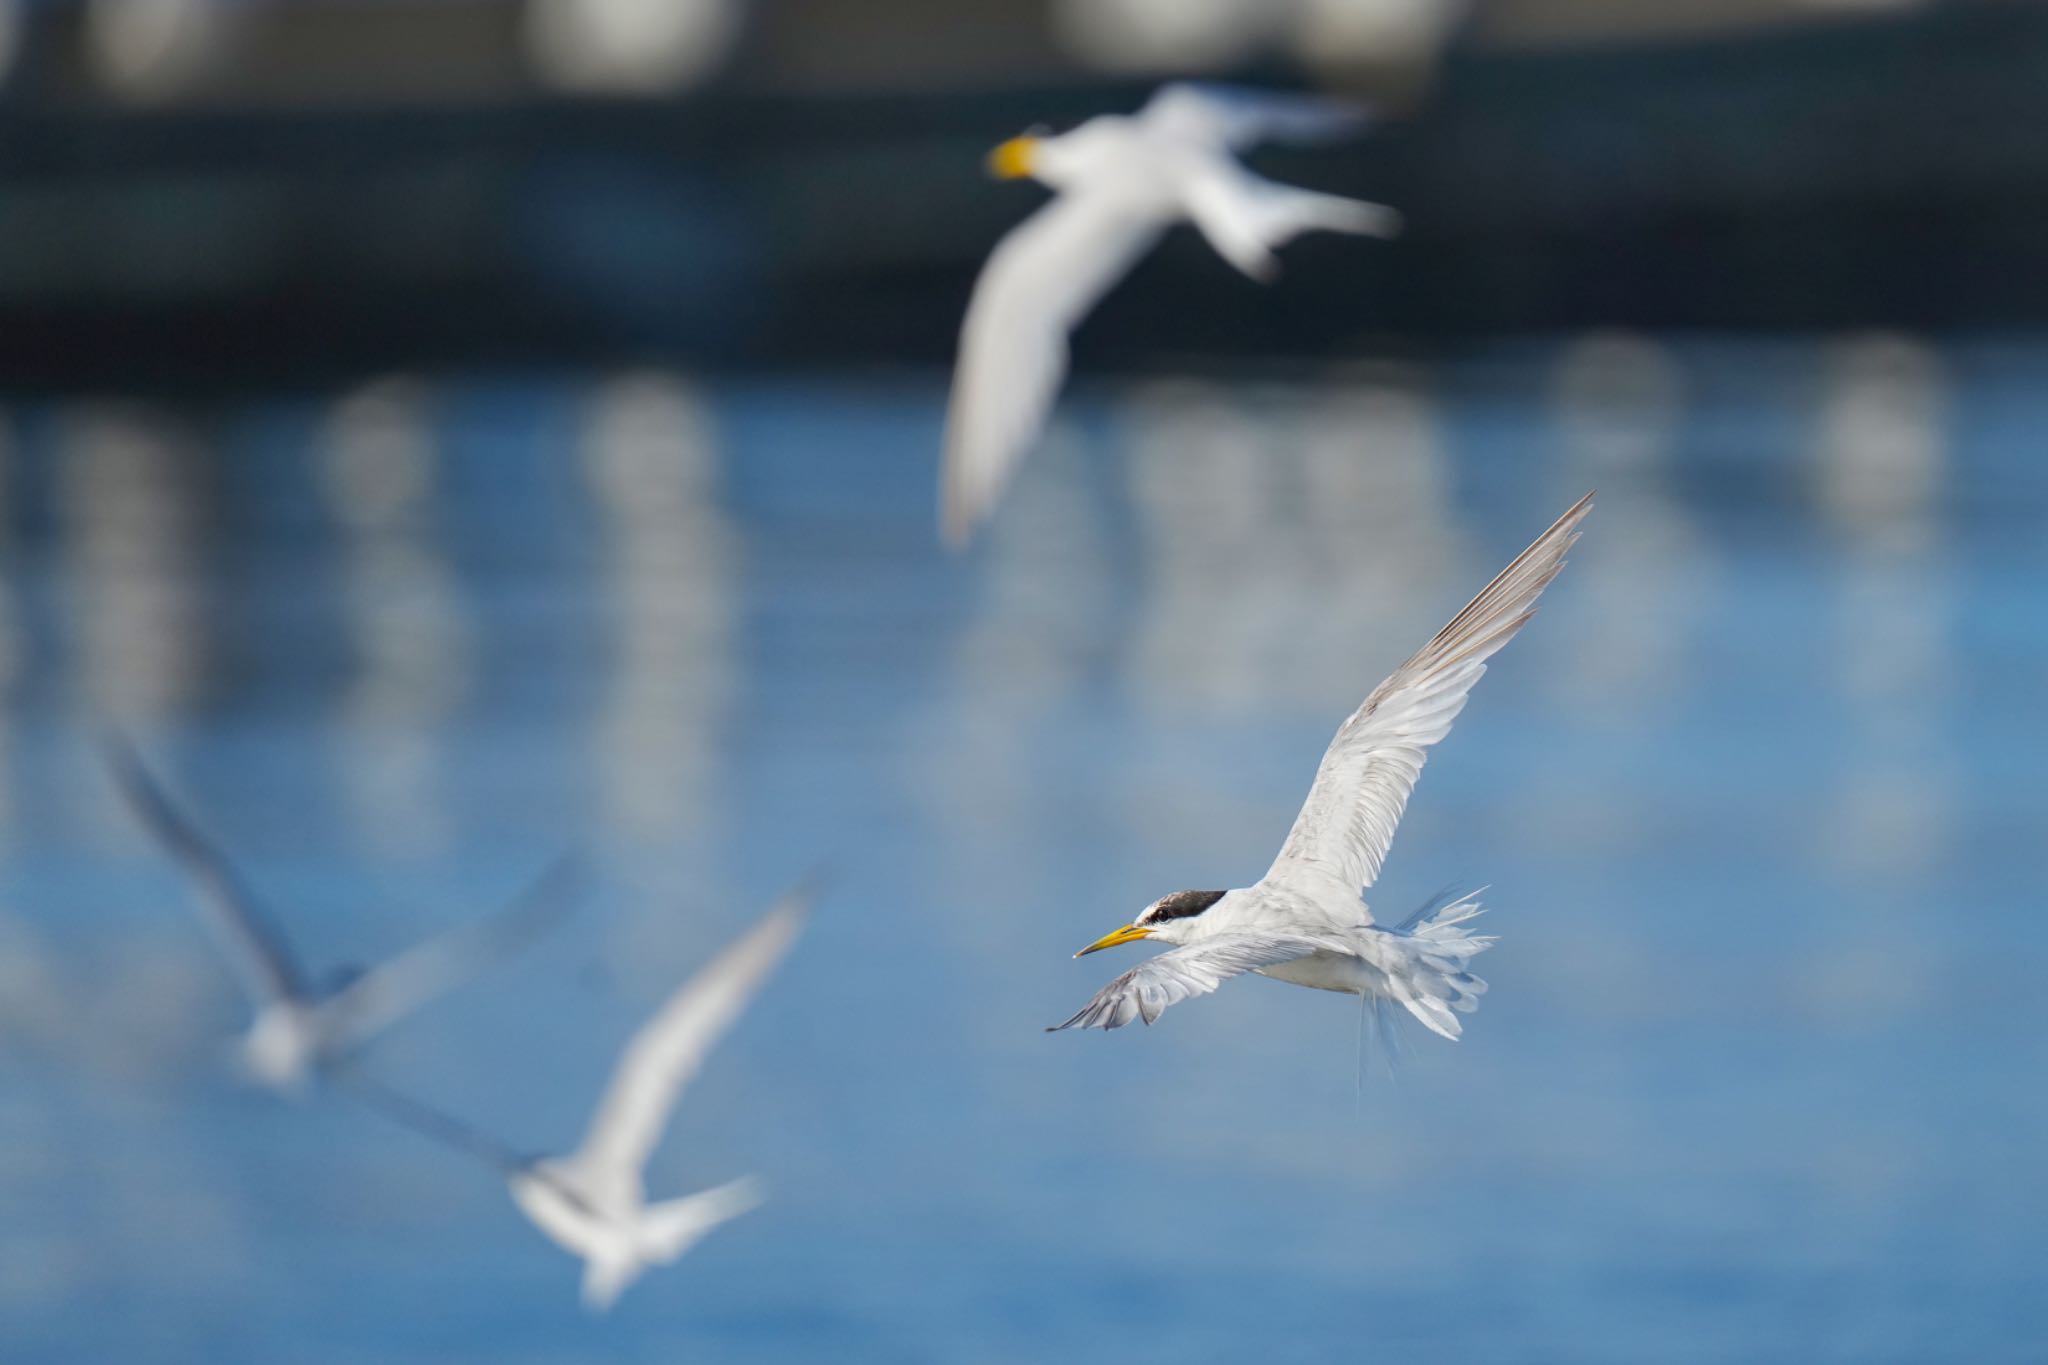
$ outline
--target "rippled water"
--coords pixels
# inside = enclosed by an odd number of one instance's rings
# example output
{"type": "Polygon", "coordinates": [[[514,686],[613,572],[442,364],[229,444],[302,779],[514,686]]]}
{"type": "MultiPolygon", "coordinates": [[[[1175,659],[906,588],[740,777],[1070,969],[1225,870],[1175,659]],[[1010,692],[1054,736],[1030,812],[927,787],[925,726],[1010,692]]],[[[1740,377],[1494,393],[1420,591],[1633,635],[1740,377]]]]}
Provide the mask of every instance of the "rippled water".
{"type": "Polygon", "coordinates": [[[2048,631],[2048,349],[1877,338],[1745,346],[1607,338],[1507,348],[1411,371],[1080,389],[983,545],[954,562],[933,544],[937,379],[489,378],[387,381],[352,394],[201,405],[103,401],[16,406],[7,423],[0,772],[0,1352],[7,1361],[1183,1360],[2031,1360],[2048,1330],[2041,845],[2048,631]],[[533,1152],[573,1143],[617,1046],[658,998],[812,864],[829,863],[835,888],[795,957],[696,1084],[650,1174],[657,1195],[759,1171],[774,1197],[593,1324],[576,1310],[574,1264],[524,1224],[490,1173],[330,1096],[293,1106],[242,1089],[223,1062],[242,1009],[169,868],[114,805],[88,743],[95,712],[119,714],[247,868],[316,972],[375,958],[509,895],[560,846],[589,850],[598,885],[572,926],[379,1043],[375,1069],[533,1152]],[[1597,484],[1601,505],[1541,618],[1501,657],[1423,779],[1375,901],[1392,909],[1458,881],[1490,884],[1493,992],[1458,1046],[1415,1032],[1393,1072],[1355,1081],[1356,1010],[1339,998],[1251,980],[1118,1035],[1044,1035],[1120,965],[1068,954],[1166,890],[1246,883],[1271,857],[1337,720],[1575,496],[1597,484]]]}

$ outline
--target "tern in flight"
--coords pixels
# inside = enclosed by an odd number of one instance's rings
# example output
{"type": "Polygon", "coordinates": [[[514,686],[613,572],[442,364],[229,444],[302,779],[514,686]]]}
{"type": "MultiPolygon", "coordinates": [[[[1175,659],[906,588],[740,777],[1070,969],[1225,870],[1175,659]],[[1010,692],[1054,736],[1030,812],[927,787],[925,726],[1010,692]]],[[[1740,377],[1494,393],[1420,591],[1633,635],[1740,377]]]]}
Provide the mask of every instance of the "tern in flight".
{"type": "Polygon", "coordinates": [[[988,515],[1016,467],[1037,439],[1068,365],[1068,333],[1170,226],[1190,220],[1229,263],[1256,280],[1270,280],[1278,270],[1273,250],[1303,232],[1316,229],[1385,236],[1399,231],[1400,214],[1387,207],[1282,185],[1252,174],[1235,157],[1267,141],[1319,141],[1356,133],[1367,121],[1364,111],[1339,101],[1202,84],[1165,85],[1133,116],[1099,116],[1057,136],[1034,131],[1002,143],[989,157],[990,172],[1002,179],[1032,177],[1058,192],[1055,199],[1000,240],[976,282],[963,325],[947,420],[941,482],[941,531],[948,544],[959,548],[988,515]]]}
{"type": "Polygon", "coordinates": [[[642,1173],[684,1087],[791,946],[808,912],[810,894],[801,888],[781,900],[755,926],[678,989],[626,1046],[580,1146],[570,1155],[525,1163],[510,1174],[511,1192],[516,1203],[545,1234],[585,1262],[581,1297],[587,1310],[601,1313],[649,1266],[671,1262],[718,1225],[755,1207],[761,1201],[756,1181],[745,1177],[684,1198],[648,1203],[642,1173]]]}
{"type": "Polygon", "coordinates": [[[1481,907],[1470,897],[1428,907],[1395,927],[1376,925],[1362,895],[1375,882],[1429,748],[1445,737],[1491,657],[1528,622],[1593,503],[1590,492],[1562,516],[1423,647],[1377,687],[1342,725],[1322,759],[1304,804],[1274,864],[1254,886],[1227,891],[1181,891],[1155,901],[1133,920],[1075,956],[1147,938],[1175,946],[1118,977],[1059,1028],[1118,1028],[1139,1017],[1150,1025],[1170,1005],[1216,990],[1225,980],[1251,970],[1285,982],[1401,1005],[1432,1031],[1454,1041],[1462,1031],[1457,1014],[1472,1012],[1486,984],[1468,970],[1470,960],[1494,941],[1466,929],[1481,907]]]}
{"type": "Polygon", "coordinates": [[[242,1060],[252,1078],[281,1093],[300,1093],[315,1074],[347,1059],[373,1037],[474,974],[483,964],[509,956],[562,914],[573,900],[573,859],[560,859],[507,908],[439,935],[324,992],[313,987],[225,854],[177,807],[124,739],[110,734],[104,746],[113,777],[136,818],[194,882],[206,922],[232,964],[255,1008],[254,1018],[241,1043],[242,1060]]]}

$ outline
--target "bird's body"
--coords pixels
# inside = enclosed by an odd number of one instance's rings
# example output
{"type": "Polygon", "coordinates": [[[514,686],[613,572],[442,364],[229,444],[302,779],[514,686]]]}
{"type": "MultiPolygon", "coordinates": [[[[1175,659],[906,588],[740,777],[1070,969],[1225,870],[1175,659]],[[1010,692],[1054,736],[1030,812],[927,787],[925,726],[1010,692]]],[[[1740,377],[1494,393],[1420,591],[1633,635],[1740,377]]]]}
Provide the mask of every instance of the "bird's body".
{"type": "Polygon", "coordinates": [[[1156,901],[1130,923],[1082,952],[1153,938],[1175,946],[1117,978],[1061,1027],[1117,1028],[1137,1017],[1149,1024],[1173,1003],[1214,990],[1230,976],[1253,971],[1288,983],[1399,1004],[1434,1032],[1454,1040],[1463,1030],[1457,1015],[1474,1010],[1486,984],[1469,971],[1470,960],[1494,941],[1466,928],[1481,907],[1469,897],[1427,906],[1396,926],[1377,924],[1362,895],[1375,882],[1429,748],[1445,736],[1491,656],[1527,622],[1592,504],[1590,494],[1567,512],[1420,650],[1383,682],[1341,727],[1320,764],[1308,797],[1274,865],[1251,888],[1178,892],[1156,901]]]}
{"type": "Polygon", "coordinates": [[[1181,83],[1163,88],[1137,115],[1097,117],[1060,136],[1025,135],[1000,146],[990,160],[996,175],[1034,178],[1059,192],[1055,200],[1001,239],[979,277],[966,314],[949,408],[941,490],[943,533],[950,544],[961,545],[986,516],[1041,429],[1067,367],[1068,333],[1173,224],[1191,221],[1227,260],[1254,279],[1269,279],[1278,268],[1272,251],[1299,233],[1315,229],[1385,235],[1397,230],[1399,218],[1390,208],[1276,184],[1244,169],[1235,156],[1262,141],[1327,139],[1354,131],[1365,122],[1360,110],[1334,101],[1181,83]]]}
{"type": "Polygon", "coordinates": [[[242,1064],[250,1078],[273,1090],[290,1093],[301,1091],[335,1048],[330,1031],[322,1027],[317,1007],[295,998],[280,998],[258,1005],[240,1045],[242,1064]]]}
{"type": "Polygon", "coordinates": [[[139,822],[184,869],[194,883],[205,918],[252,1002],[252,1020],[240,1043],[241,1063],[251,1079],[281,1094],[300,1094],[326,1068],[351,1056],[376,1035],[455,986],[485,964],[521,947],[567,908],[570,862],[561,859],[506,909],[429,939],[325,992],[312,986],[229,859],[167,795],[126,742],[110,735],[106,755],[116,783],[139,822]]]}
{"type": "Polygon", "coordinates": [[[602,1313],[645,1268],[674,1260],[714,1227],[754,1207],[761,1199],[754,1181],[742,1179],[676,1200],[648,1202],[643,1183],[643,1170],[685,1085],[792,944],[808,907],[805,896],[789,896],[738,941],[677,989],[625,1048],[581,1145],[569,1155],[528,1163],[509,1173],[510,1192],[516,1204],[546,1236],[585,1262],[582,1296],[587,1309],[602,1313]]]}

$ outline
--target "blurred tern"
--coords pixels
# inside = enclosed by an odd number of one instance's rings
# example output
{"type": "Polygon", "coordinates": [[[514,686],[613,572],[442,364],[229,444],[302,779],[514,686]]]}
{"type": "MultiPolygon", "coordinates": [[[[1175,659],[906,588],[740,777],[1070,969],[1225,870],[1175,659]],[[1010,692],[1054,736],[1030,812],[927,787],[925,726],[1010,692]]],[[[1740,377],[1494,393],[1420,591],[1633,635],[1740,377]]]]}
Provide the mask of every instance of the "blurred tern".
{"type": "Polygon", "coordinates": [[[518,1206],[550,1238],[585,1261],[581,1298],[587,1310],[603,1313],[645,1268],[673,1261],[716,1226],[755,1207],[761,1200],[757,1182],[746,1177],[687,1197],[648,1204],[642,1172],[685,1085],[789,949],[807,914],[810,896],[802,889],[785,897],[750,930],[675,992],[626,1047],[580,1146],[570,1155],[533,1162],[511,1174],[511,1192],[518,1206]]]}
{"type": "Polygon", "coordinates": [[[1590,492],[1561,517],[1422,648],[1376,688],[1339,730],[1322,759],[1306,800],[1274,864],[1253,887],[1220,891],[1183,891],[1159,899],[1128,924],[1083,949],[1076,957],[1131,941],[1153,939],[1176,946],[1115,979],[1059,1028],[1118,1028],[1139,1017],[1149,1024],[1174,1003],[1214,991],[1229,977],[1252,971],[1289,983],[1399,1004],[1429,1029],[1453,1041],[1463,1032],[1457,1014],[1474,1010],[1486,984],[1468,970],[1470,960],[1494,941],[1465,927],[1482,909],[1471,896],[1427,907],[1396,927],[1377,926],[1361,894],[1374,884],[1429,748],[1446,736],[1491,657],[1528,622],[1593,502],[1590,492]]]}
{"type": "Polygon", "coordinates": [[[941,530],[948,545],[961,547],[990,512],[1015,468],[1037,439],[1068,365],[1068,332],[1172,224],[1190,220],[1228,261],[1253,279],[1269,280],[1278,272],[1273,250],[1302,232],[1316,229],[1385,236],[1399,231],[1400,215],[1389,207],[1281,185],[1245,170],[1235,156],[1265,141],[1321,141],[1354,133],[1368,122],[1363,110],[1337,101],[1211,85],[1166,85],[1134,116],[1099,116],[1059,136],[1032,131],[999,145],[989,157],[990,172],[1001,178],[1036,178],[1059,196],[1000,240],[976,283],[965,318],[949,407],[941,482],[941,530]]]}
{"type": "Polygon", "coordinates": [[[315,1073],[347,1058],[375,1036],[474,974],[481,967],[522,947],[566,910],[572,899],[573,859],[559,859],[506,909],[447,931],[323,993],[312,987],[229,860],[169,798],[124,739],[109,735],[105,748],[112,774],[134,816],[195,883],[204,917],[256,1008],[240,1047],[250,1076],[277,1092],[300,1092],[315,1073]]]}

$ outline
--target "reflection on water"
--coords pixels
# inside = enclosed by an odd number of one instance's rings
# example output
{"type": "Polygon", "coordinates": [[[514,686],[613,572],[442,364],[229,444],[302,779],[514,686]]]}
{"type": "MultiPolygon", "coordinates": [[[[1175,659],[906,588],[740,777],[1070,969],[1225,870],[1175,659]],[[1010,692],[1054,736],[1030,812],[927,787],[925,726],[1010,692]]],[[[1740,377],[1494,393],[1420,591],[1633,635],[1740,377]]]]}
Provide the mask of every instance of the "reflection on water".
{"type": "Polygon", "coordinates": [[[1336,371],[1291,382],[1082,383],[975,554],[937,551],[930,498],[942,389],[624,374],[592,381],[397,378],[247,414],[109,401],[22,405],[0,429],[0,773],[0,1356],[65,1361],[1252,1359],[1286,1322],[1284,1357],[1411,1353],[1457,1360],[2024,1360],[2048,1328],[2036,1269],[2048,1255],[2038,894],[2048,489],[2027,467],[2048,417],[2048,349],[1869,337],[1762,349],[1610,333],[1415,367],[1336,371]],[[526,1148],[569,1141],[630,1023],[774,893],[823,856],[838,870],[812,936],[694,1087],[652,1177],[665,1190],[760,1170],[776,1197],[592,1328],[576,1314],[570,1266],[517,1221],[494,1177],[336,1102],[287,1107],[239,1090],[218,1063],[239,1009],[168,868],[106,799],[85,738],[103,708],[130,721],[234,848],[315,965],[382,954],[492,900],[564,843],[595,850],[601,888],[585,920],[379,1042],[376,1065],[526,1148]],[[1492,883],[1495,989],[1460,1045],[1420,1039],[1399,1078],[1352,1097],[1352,1011],[1340,1000],[1255,982],[1107,1039],[1042,1036],[1118,966],[1066,955],[1165,890],[1250,880],[1268,861],[1338,720],[1498,567],[1589,485],[1601,503],[1542,619],[1503,654],[1423,779],[1375,903],[1403,906],[1455,879],[1492,883]]]}
{"type": "Polygon", "coordinates": [[[740,663],[731,598],[739,548],[720,506],[720,454],[715,423],[704,400],[688,386],[666,375],[629,374],[602,385],[589,398],[578,443],[590,486],[600,507],[616,635],[609,686],[596,719],[608,826],[641,839],[657,840],[706,821],[718,747],[740,663]]]}
{"type": "Polygon", "coordinates": [[[391,853],[438,851],[448,845],[445,722],[462,701],[469,685],[466,637],[470,626],[435,518],[438,454],[430,393],[410,380],[387,380],[345,397],[326,415],[319,453],[324,489],[344,533],[342,595],[355,669],[340,698],[334,747],[352,821],[372,846],[391,853]]]}
{"type": "MultiPolygon", "coordinates": [[[[13,712],[27,663],[19,593],[10,576],[0,576],[0,841],[12,832],[12,821],[8,819],[13,801],[11,770],[13,712]]],[[[0,410],[0,562],[9,561],[13,547],[13,527],[16,496],[14,435],[11,415],[0,410]]]]}
{"type": "Polygon", "coordinates": [[[1931,503],[1940,491],[1946,457],[1947,387],[1939,356],[1924,342],[1900,336],[1874,336],[1838,344],[1824,357],[1815,450],[1822,504],[1831,519],[1857,536],[1870,549],[1893,545],[1903,549],[1932,534],[1931,503]]]}
{"type": "Polygon", "coordinates": [[[1931,347],[1908,337],[1882,336],[1842,343],[1826,358],[1815,454],[1823,509],[1845,543],[1840,568],[1840,609],[1834,626],[1853,763],[1847,766],[1829,843],[1845,867],[1871,883],[1932,867],[1946,847],[1961,786],[1943,733],[1959,680],[1949,666],[1951,571],[1943,552],[1940,501],[1945,480],[1948,387],[1941,360],[1931,347]]]}
{"type": "Polygon", "coordinates": [[[1411,591],[1461,563],[1462,540],[1448,518],[1448,475],[1429,402],[1412,387],[1368,384],[1242,393],[1207,385],[1173,384],[1143,388],[1124,409],[1145,598],[1128,676],[1148,704],[1233,714],[1305,699],[1333,669],[1356,665],[1358,642],[1424,623],[1414,610],[1411,591]]]}
{"type": "Polygon", "coordinates": [[[98,705],[142,723],[195,705],[209,665],[210,624],[201,556],[208,531],[207,481],[201,437],[175,416],[138,406],[91,404],[65,414],[59,439],[60,512],[67,524],[61,548],[66,558],[67,622],[77,633],[78,692],[98,705]]]}
{"type": "Polygon", "coordinates": [[[1554,459],[1565,477],[1555,483],[1554,501],[1576,496],[1570,489],[1598,488],[1603,522],[1612,527],[1576,586],[1591,607],[1576,666],[1561,685],[1584,699],[1595,698],[1609,722],[1644,725],[1665,714],[1687,685],[1687,650],[1698,629],[1686,614],[1701,600],[1715,570],[1711,548],[1703,543],[1673,485],[1687,397],[1681,364],[1667,346],[1647,336],[1599,332],[1561,348],[1550,376],[1554,459]]]}
{"type": "Polygon", "coordinates": [[[1018,488],[988,536],[975,610],[963,624],[952,668],[959,682],[946,743],[934,747],[921,778],[930,788],[929,812],[951,857],[986,867],[1017,829],[1042,827],[1061,795],[1044,782],[1037,761],[1046,734],[1065,710],[1081,704],[1115,650],[1103,628],[1120,615],[1109,599],[1120,569],[1093,469],[1104,452],[1074,424],[1056,422],[1038,455],[1051,472],[1018,488]],[[1001,707],[981,704],[983,698],[1003,698],[1001,707]],[[1076,603],[1092,603],[1094,609],[1077,614],[1076,603]]]}

